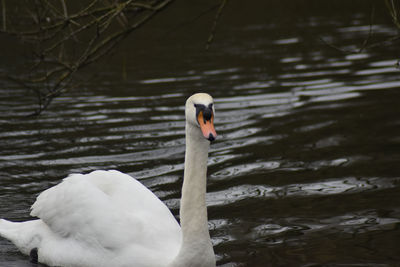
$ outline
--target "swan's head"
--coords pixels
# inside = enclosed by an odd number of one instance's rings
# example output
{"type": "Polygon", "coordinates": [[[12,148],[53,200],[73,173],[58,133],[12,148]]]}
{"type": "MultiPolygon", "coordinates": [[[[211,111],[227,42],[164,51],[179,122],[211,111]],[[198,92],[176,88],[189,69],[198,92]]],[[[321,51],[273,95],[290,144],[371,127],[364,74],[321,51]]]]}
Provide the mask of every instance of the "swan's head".
{"type": "Polygon", "coordinates": [[[209,94],[203,93],[197,93],[188,98],[186,102],[186,112],[185,110],[186,117],[186,121],[193,126],[198,127],[201,131],[204,137],[205,138],[210,141],[214,141],[217,136],[217,134],[214,128],[214,113],[215,115],[213,98],[209,94]]]}

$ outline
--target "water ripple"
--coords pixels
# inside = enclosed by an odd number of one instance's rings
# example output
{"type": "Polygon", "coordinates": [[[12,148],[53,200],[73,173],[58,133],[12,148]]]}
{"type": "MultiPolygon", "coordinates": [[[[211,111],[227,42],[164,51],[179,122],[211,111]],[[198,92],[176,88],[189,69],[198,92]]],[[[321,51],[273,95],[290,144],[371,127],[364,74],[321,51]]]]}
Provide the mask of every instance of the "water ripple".
{"type": "MultiPolygon", "coordinates": [[[[325,181],[317,181],[312,183],[298,184],[292,184],[280,187],[267,186],[263,185],[253,185],[245,184],[228,188],[217,192],[211,192],[207,194],[207,199],[210,206],[222,206],[238,202],[241,200],[251,198],[271,198],[306,197],[323,195],[324,196],[342,194],[353,194],[373,190],[381,190],[395,187],[396,186],[392,179],[386,178],[378,178],[374,177],[368,178],[359,178],[350,177],[346,178],[342,178],[325,181]]],[[[226,174],[231,174],[227,172],[226,174]]]]}

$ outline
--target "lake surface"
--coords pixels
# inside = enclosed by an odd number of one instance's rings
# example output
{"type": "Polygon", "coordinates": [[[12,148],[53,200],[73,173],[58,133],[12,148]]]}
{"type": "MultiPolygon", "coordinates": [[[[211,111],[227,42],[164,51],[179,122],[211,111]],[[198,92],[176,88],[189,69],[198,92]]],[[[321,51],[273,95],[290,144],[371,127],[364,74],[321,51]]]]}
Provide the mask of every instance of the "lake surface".
{"type": "MultiPolygon", "coordinates": [[[[219,22],[214,42],[207,52],[204,48],[215,12],[193,19],[214,2],[192,4],[175,3],[125,43],[114,57],[81,75],[98,75],[81,87],[60,97],[39,117],[25,117],[35,109],[35,100],[24,89],[11,84],[1,84],[0,92],[0,217],[18,221],[29,219],[29,209],[38,193],[58,183],[70,173],[87,172],[97,169],[118,169],[140,180],[178,214],[184,155],[184,101],[194,92],[206,91],[215,97],[217,140],[212,144],[209,159],[207,199],[210,231],[219,266],[398,266],[400,257],[400,71],[396,66],[400,56],[399,43],[392,43],[358,52],[372,29],[369,44],[382,41],[398,33],[391,22],[383,1],[297,1],[256,1],[246,4],[233,1],[228,3],[219,22]],[[347,52],[336,50],[331,45],[339,47],[347,52]]],[[[35,266],[8,241],[0,239],[0,266],[35,266]]],[[[10,55],[0,67],[7,68],[13,61],[10,55]]]]}

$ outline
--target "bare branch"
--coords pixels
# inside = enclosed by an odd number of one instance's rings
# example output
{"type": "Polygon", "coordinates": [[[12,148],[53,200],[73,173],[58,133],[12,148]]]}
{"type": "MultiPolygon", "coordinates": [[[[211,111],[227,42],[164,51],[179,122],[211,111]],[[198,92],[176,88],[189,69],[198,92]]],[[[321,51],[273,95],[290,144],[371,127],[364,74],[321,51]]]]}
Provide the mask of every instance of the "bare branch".
{"type": "MultiPolygon", "coordinates": [[[[100,0],[89,1],[86,6],[75,12],[69,12],[73,9],[68,9],[68,1],[62,0],[58,2],[46,0],[27,0],[21,15],[21,8],[11,9],[18,13],[15,17],[18,23],[8,22],[8,25],[14,25],[13,29],[6,28],[5,5],[5,0],[2,0],[3,26],[0,32],[11,34],[32,45],[32,51],[35,58],[27,72],[17,76],[6,75],[6,78],[34,92],[38,100],[38,108],[33,114],[38,115],[51,103],[53,99],[66,91],[76,87],[76,81],[72,82],[75,73],[82,68],[92,64],[111,52],[117,45],[133,31],[141,26],[169,4],[173,0],[150,0],[146,1],[136,0],[120,0],[116,1],[100,0]]],[[[10,13],[10,6],[6,11],[10,13]]],[[[7,18],[12,18],[11,14],[7,18]]]]}

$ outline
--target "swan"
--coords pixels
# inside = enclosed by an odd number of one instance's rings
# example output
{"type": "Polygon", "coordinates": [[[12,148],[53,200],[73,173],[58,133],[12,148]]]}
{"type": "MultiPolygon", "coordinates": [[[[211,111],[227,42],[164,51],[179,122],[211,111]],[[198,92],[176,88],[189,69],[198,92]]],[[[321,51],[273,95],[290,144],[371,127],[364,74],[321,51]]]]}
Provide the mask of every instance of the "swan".
{"type": "Polygon", "coordinates": [[[207,211],[205,198],[206,192],[206,177],[209,145],[217,136],[213,123],[215,110],[212,97],[205,93],[197,93],[187,99],[185,109],[186,124],[185,129],[186,146],[183,183],[180,206],[180,226],[165,204],[143,185],[130,176],[115,170],[99,170],[86,174],[71,174],[60,183],[40,193],[31,209],[31,215],[39,219],[22,222],[13,222],[0,219],[0,235],[15,244],[22,253],[30,256],[31,261],[43,263],[50,266],[112,266],[168,266],[175,267],[198,266],[216,266],[216,261],[208,229],[207,211]]]}

